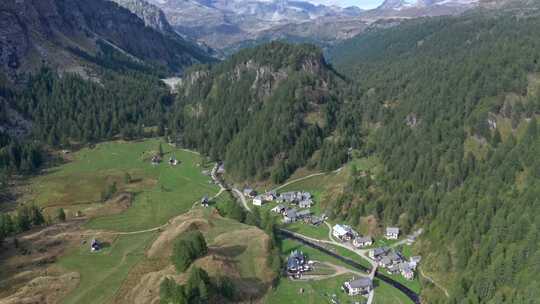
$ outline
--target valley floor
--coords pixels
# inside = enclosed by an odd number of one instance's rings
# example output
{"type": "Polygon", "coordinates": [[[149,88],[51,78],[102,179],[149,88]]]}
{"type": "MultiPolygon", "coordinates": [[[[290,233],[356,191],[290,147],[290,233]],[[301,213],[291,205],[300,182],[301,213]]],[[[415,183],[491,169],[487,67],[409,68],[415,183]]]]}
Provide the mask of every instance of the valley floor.
{"type": "MultiPolygon", "coordinates": [[[[183,276],[171,270],[168,256],[173,238],[190,227],[202,230],[209,243],[212,254],[196,263],[211,274],[220,271],[231,272],[244,293],[256,292],[249,297],[257,298],[264,294],[263,303],[327,303],[334,300],[344,303],[366,301],[363,297],[348,298],[340,289],[344,281],[366,274],[335,258],[292,240],[282,239],[281,253],[285,260],[291,251],[299,249],[317,264],[314,271],[300,280],[280,279],[278,285],[267,292],[272,276],[259,265],[266,265],[266,251],[262,251],[265,235],[259,230],[222,217],[198,204],[204,195],[214,199],[226,190],[215,179],[213,164],[207,163],[197,153],[172,147],[156,139],[136,142],[108,142],[70,154],[66,163],[30,180],[21,200],[36,202],[52,218],[61,207],[67,213],[67,222],[55,224],[44,229],[18,236],[19,248],[2,252],[2,263],[0,304],[9,304],[36,298],[44,299],[46,303],[140,303],[158,301],[160,277],[175,276],[182,282],[183,276]],[[47,285],[62,279],[71,274],[71,283],[54,290],[47,289],[47,285]],[[114,197],[104,202],[101,194],[112,185],[116,188],[114,197]],[[90,252],[90,243],[95,238],[103,244],[98,252],[90,252]],[[151,164],[152,156],[157,154],[160,146],[163,150],[162,162],[151,164]],[[178,165],[169,164],[168,159],[178,159],[178,165]],[[247,245],[244,239],[251,239],[247,245]]],[[[328,198],[328,192],[339,191],[338,182],[346,179],[347,170],[338,170],[331,173],[313,173],[293,179],[278,187],[281,191],[311,191],[316,203],[313,209],[317,214],[322,212],[321,201],[328,198]]],[[[316,227],[298,222],[287,226],[286,229],[323,242],[333,252],[356,261],[366,268],[371,268],[373,263],[361,255],[331,242],[330,222],[316,227]]],[[[412,303],[402,292],[375,278],[376,293],[372,303],[412,303]]],[[[234,189],[243,206],[250,210],[255,207],[243,195],[240,190],[234,189]]],[[[420,289],[418,281],[407,281],[392,277],[416,292],[420,289]]],[[[360,166],[374,166],[375,161],[359,161],[360,166]]]]}

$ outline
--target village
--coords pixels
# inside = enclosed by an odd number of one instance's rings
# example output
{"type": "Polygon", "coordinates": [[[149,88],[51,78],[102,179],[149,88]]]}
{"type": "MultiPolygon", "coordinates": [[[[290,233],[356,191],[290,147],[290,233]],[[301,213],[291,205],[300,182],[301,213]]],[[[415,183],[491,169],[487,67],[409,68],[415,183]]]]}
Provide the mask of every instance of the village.
{"type": "MultiPolygon", "coordinates": [[[[328,217],[324,212],[317,215],[311,209],[315,204],[313,195],[306,191],[288,191],[280,193],[274,190],[259,194],[254,188],[245,187],[242,192],[244,196],[250,198],[254,206],[262,207],[271,204],[271,211],[280,217],[285,229],[291,224],[297,223],[303,225],[310,225],[314,227],[319,227],[324,223],[330,230],[329,236],[330,240],[311,240],[326,243],[335,243],[357,253],[368,261],[373,266],[371,274],[363,276],[354,276],[350,279],[340,283],[341,289],[350,297],[362,296],[368,298],[374,289],[374,273],[382,269],[384,273],[393,276],[400,276],[406,280],[415,280],[415,273],[421,260],[421,256],[412,256],[408,258],[398,249],[403,245],[411,246],[422,231],[420,230],[410,235],[403,237],[399,227],[386,227],[380,240],[392,243],[388,246],[378,246],[372,235],[362,235],[346,224],[336,223],[332,225],[328,222],[328,217]]],[[[288,257],[285,268],[286,276],[292,280],[309,280],[310,274],[317,268],[317,261],[312,260],[300,250],[293,250],[288,257]]]]}

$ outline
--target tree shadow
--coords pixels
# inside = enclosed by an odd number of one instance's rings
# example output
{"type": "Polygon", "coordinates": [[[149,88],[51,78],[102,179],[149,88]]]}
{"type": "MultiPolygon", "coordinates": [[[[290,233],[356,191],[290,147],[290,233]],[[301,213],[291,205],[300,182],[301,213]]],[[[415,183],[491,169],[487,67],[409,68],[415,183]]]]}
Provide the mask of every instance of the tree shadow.
{"type": "Polygon", "coordinates": [[[240,255],[246,251],[247,247],[248,246],[234,245],[232,246],[222,247],[210,248],[210,252],[215,254],[219,256],[222,256],[227,258],[231,258],[236,257],[240,255]]]}

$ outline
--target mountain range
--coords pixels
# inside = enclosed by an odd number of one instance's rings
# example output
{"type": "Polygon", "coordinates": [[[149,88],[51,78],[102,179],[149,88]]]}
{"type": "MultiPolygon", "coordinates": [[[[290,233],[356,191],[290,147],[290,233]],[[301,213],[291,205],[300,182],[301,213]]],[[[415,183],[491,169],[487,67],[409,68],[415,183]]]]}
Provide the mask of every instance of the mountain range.
{"type": "Polygon", "coordinates": [[[367,28],[369,24],[382,19],[458,14],[477,5],[479,0],[387,0],[374,10],[363,10],[357,7],[344,7],[317,5],[305,1],[289,0],[148,0],[163,10],[168,20],[176,31],[186,37],[202,42],[216,49],[236,49],[247,44],[279,39],[286,39],[290,41],[302,41],[313,42],[324,46],[353,37],[367,28]]]}
{"type": "Polygon", "coordinates": [[[184,39],[173,31],[157,9],[154,14],[147,14],[142,20],[126,9],[110,1],[98,0],[89,2],[81,0],[64,1],[60,0],[5,0],[0,3],[0,69],[9,79],[16,81],[23,77],[25,73],[35,71],[44,65],[55,68],[62,72],[74,72],[87,78],[91,78],[98,67],[114,68],[127,66],[174,72],[179,72],[190,65],[211,60],[207,53],[197,45],[184,39]],[[155,20],[156,28],[149,27],[144,23],[149,20],[155,20]]]}

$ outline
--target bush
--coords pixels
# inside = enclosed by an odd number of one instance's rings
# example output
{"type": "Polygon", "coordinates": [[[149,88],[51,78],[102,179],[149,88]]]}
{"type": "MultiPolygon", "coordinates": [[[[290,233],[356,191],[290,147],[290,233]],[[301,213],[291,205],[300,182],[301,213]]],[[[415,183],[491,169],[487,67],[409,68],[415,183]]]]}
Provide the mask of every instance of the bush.
{"type": "Polygon", "coordinates": [[[208,251],[206,242],[203,235],[198,231],[192,231],[182,235],[175,241],[173,249],[173,253],[171,259],[175,267],[178,272],[183,272],[188,269],[192,262],[198,258],[205,255],[208,251]]]}
{"type": "Polygon", "coordinates": [[[229,200],[225,201],[222,201],[217,204],[216,207],[221,216],[233,219],[240,222],[245,222],[246,218],[246,213],[245,211],[239,204],[229,200]]]}
{"type": "Polygon", "coordinates": [[[60,222],[64,222],[66,220],[66,216],[65,212],[63,208],[61,208],[58,210],[58,214],[57,217],[60,222]]]}

